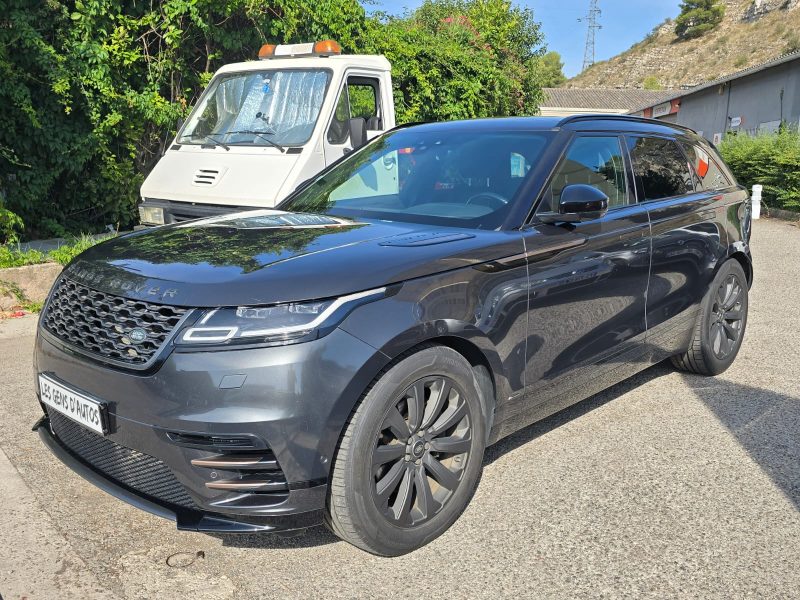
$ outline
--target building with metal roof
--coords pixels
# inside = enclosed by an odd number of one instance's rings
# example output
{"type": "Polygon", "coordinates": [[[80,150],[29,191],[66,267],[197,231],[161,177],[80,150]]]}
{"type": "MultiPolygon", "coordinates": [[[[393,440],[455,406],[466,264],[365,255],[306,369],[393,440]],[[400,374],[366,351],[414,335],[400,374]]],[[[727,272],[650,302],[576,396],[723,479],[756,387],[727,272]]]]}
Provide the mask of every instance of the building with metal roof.
{"type": "Polygon", "coordinates": [[[670,96],[675,91],[654,91],[626,88],[617,89],[607,88],[543,88],[545,98],[540,108],[540,115],[545,116],[569,116],[575,114],[595,113],[602,114],[625,114],[646,104],[655,104],[661,102],[663,98],[670,96]]]}
{"type": "Polygon", "coordinates": [[[657,102],[647,101],[629,112],[634,115],[657,119],[689,127],[715,143],[719,142],[726,133],[731,131],[753,133],[777,131],[781,123],[796,127],[800,119],[800,50],[685,90],[674,91],[657,102]]]}

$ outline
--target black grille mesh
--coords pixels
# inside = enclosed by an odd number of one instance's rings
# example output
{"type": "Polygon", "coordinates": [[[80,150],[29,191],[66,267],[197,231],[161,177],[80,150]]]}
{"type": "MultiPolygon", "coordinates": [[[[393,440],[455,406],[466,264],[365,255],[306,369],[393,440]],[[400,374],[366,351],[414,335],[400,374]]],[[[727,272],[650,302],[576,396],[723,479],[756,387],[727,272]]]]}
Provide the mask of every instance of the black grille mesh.
{"type": "Polygon", "coordinates": [[[184,488],[165,464],[159,460],[146,454],[127,448],[94,433],[51,409],[49,415],[53,430],[60,441],[77,455],[96,469],[111,479],[161,502],[188,508],[196,508],[195,504],[184,488]]]}
{"type": "Polygon", "coordinates": [[[124,298],[91,289],[62,277],[53,293],[43,320],[44,327],[53,334],[68,343],[95,354],[133,365],[144,365],[150,361],[186,312],[187,309],[124,298]],[[135,344],[129,337],[131,330],[140,327],[146,334],[146,339],[135,344]]]}

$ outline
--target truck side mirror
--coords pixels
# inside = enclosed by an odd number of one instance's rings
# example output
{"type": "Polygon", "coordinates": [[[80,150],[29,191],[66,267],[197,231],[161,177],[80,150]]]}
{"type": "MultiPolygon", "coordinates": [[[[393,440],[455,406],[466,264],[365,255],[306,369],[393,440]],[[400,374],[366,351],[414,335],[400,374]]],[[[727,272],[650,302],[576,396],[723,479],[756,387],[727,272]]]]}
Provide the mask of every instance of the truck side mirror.
{"type": "Polygon", "coordinates": [[[350,141],[353,150],[357,149],[366,144],[367,140],[367,125],[366,120],[362,117],[357,117],[355,118],[351,118],[347,121],[350,141]]]}

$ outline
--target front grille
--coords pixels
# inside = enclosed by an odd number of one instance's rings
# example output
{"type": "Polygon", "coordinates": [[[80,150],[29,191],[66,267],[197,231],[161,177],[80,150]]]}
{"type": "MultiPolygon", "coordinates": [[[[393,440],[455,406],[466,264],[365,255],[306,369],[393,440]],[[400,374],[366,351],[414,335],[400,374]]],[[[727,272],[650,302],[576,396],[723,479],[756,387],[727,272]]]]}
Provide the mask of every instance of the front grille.
{"type": "Polygon", "coordinates": [[[107,477],[125,486],[163,503],[189,508],[197,508],[195,504],[187,492],[164,463],[153,457],[117,444],[86,429],[63,415],[51,410],[49,416],[53,430],[60,441],[75,454],[107,477]]]}
{"type": "Polygon", "coordinates": [[[43,319],[43,325],[48,331],[67,343],[95,354],[132,365],[145,365],[151,360],[187,311],[183,308],[129,299],[92,289],[62,277],[53,292],[43,319]],[[144,332],[144,339],[138,343],[132,339],[131,333],[135,328],[140,335],[144,332]]]}

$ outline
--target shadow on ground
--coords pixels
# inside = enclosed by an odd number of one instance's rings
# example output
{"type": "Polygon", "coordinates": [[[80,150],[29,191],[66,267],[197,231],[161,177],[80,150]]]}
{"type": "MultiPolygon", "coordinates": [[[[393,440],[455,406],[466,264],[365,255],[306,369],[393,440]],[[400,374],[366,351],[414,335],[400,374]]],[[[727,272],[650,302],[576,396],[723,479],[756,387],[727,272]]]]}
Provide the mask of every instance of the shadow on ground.
{"type": "Polygon", "coordinates": [[[800,410],[800,399],[769,390],[745,385],[721,379],[684,375],[685,383],[714,414],[752,458],[794,505],[800,511],[800,410]]]}

